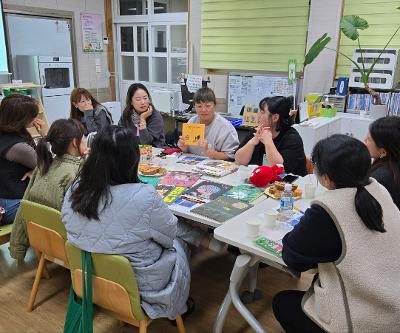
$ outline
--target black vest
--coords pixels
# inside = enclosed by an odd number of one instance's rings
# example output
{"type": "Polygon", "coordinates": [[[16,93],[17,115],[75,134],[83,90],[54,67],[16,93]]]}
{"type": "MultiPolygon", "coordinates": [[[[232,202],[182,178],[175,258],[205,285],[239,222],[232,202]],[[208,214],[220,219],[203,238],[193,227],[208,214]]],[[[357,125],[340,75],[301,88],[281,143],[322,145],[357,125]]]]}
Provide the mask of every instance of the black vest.
{"type": "Polygon", "coordinates": [[[29,181],[29,177],[26,181],[20,181],[26,172],[31,170],[29,168],[18,163],[6,160],[5,156],[9,149],[15,144],[23,142],[27,142],[27,140],[15,134],[7,133],[0,133],[0,198],[5,199],[20,199],[23,197],[24,193],[29,181]]]}

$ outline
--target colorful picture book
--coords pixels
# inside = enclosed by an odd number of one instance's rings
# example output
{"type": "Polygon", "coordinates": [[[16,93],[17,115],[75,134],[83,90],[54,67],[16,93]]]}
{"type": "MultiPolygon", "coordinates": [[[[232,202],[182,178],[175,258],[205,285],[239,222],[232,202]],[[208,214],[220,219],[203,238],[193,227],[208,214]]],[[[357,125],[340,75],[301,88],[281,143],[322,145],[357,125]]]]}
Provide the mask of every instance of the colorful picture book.
{"type": "Polygon", "coordinates": [[[247,184],[241,184],[243,185],[239,185],[232,188],[228,191],[222,195],[226,196],[239,200],[243,201],[248,203],[253,201],[259,197],[263,194],[263,189],[257,188],[251,185],[247,184]]]}
{"type": "Polygon", "coordinates": [[[191,196],[198,199],[209,200],[213,200],[232,188],[232,186],[224,184],[214,182],[210,181],[201,181],[201,182],[188,189],[186,193],[187,196],[191,196]]]}
{"type": "Polygon", "coordinates": [[[217,199],[207,203],[199,207],[192,209],[191,212],[201,215],[220,222],[224,222],[235,216],[240,214],[252,207],[252,205],[239,200],[224,196],[217,197],[217,199]]]}
{"type": "Polygon", "coordinates": [[[189,211],[190,210],[196,207],[203,205],[206,202],[192,197],[189,197],[185,195],[180,195],[182,196],[178,197],[172,205],[173,206],[178,209],[181,209],[189,211]]]}
{"type": "Polygon", "coordinates": [[[205,124],[184,123],[182,126],[182,139],[185,143],[185,145],[198,145],[200,140],[204,139],[205,135],[205,124]]]}
{"type": "Polygon", "coordinates": [[[198,181],[201,177],[201,175],[197,173],[190,172],[176,171],[173,171],[169,172],[161,179],[160,184],[163,185],[170,185],[182,187],[190,187],[198,181]]]}
{"type": "Polygon", "coordinates": [[[254,127],[258,126],[258,124],[259,112],[258,114],[259,109],[257,105],[245,105],[244,110],[242,117],[243,120],[242,125],[243,126],[254,127]]]}
{"type": "Polygon", "coordinates": [[[156,190],[163,199],[171,190],[175,188],[175,186],[169,185],[164,185],[158,184],[155,188],[156,190]]]}
{"type": "Polygon", "coordinates": [[[205,161],[196,165],[195,170],[204,174],[211,176],[217,177],[221,177],[237,171],[238,167],[238,165],[234,163],[223,161],[205,161]]]}
{"type": "Polygon", "coordinates": [[[191,165],[195,165],[207,159],[207,157],[200,156],[196,155],[188,155],[184,154],[186,155],[181,155],[176,162],[177,163],[179,163],[191,165]]]}
{"type": "Polygon", "coordinates": [[[155,189],[159,193],[162,198],[163,196],[165,203],[170,204],[174,202],[186,189],[185,187],[177,187],[170,185],[164,185],[158,184],[155,189]]]}
{"type": "Polygon", "coordinates": [[[274,241],[269,239],[265,237],[261,237],[256,240],[255,239],[255,244],[260,247],[269,252],[279,257],[282,257],[282,249],[283,249],[281,241],[274,241]]]}

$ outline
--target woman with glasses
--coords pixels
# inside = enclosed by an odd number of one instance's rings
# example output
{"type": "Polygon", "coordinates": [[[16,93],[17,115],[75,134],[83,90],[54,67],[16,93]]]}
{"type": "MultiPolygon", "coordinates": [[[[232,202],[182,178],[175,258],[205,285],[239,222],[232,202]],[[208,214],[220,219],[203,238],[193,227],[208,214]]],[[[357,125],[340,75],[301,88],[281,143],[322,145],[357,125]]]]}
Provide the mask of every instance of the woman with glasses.
{"type": "Polygon", "coordinates": [[[178,142],[178,147],[184,152],[206,156],[211,159],[224,160],[233,160],[235,151],[239,144],[238,136],[236,130],[230,122],[215,112],[216,98],[214,92],[208,87],[201,88],[194,94],[193,101],[197,115],[192,118],[187,122],[197,124],[205,124],[205,138],[199,141],[199,146],[186,145],[183,137],[182,136],[178,142]]]}
{"type": "Polygon", "coordinates": [[[248,134],[248,135],[240,145],[235,155],[236,162],[243,165],[253,164],[260,165],[266,164],[270,165],[279,164],[283,164],[286,173],[291,173],[303,176],[307,174],[306,167],[306,158],[304,152],[303,142],[297,131],[292,127],[293,121],[291,114],[291,109],[293,105],[293,97],[276,96],[263,98],[259,104],[259,126],[248,134]]]}
{"type": "Polygon", "coordinates": [[[140,144],[148,144],[160,148],[166,147],[165,139],[164,124],[161,114],[155,109],[151,101],[151,97],[147,88],[142,83],[133,83],[128,90],[126,100],[126,105],[118,124],[129,129],[139,138],[140,144]]]}
{"type": "Polygon", "coordinates": [[[398,287],[400,279],[400,248],[397,243],[400,238],[400,213],[387,190],[373,178],[369,178],[371,167],[370,155],[365,145],[360,141],[345,135],[338,134],[319,141],[314,148],[311,158],[315,164],[314,172],[320,184],[328,190],[314,200],[297,225],[282,240],[283,247],[282,258],[286,265],[293,271],[301,272],[317,268],[318,272],[308,291],[290,290],[280,292],[273,299],[273,309],[275,316],[286,332],[306,333],[321,332],[393,332],[399,327],[398,320],[400,316],[400,291],[398,287]]]}

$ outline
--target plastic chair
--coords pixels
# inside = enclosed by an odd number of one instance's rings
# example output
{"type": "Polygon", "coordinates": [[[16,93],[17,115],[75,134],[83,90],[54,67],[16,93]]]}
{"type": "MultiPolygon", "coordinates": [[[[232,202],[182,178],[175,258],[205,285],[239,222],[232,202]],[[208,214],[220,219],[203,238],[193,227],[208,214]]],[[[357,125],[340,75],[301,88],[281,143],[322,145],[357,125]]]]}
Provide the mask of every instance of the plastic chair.
{"type": "MultiPolygon", "coordinates": [[[[115,255],[92,253],[93,271],[93,303],[99,306],[114,317],[123,322],[128,323],[139,328],[139,333],[146,333],[148,327],[152,320],[148,318],[141,308],[140,301],[140,297],[134,272],[127,258],[119,255],[115,255]]],[[[80,250],[67,241],[66,244],[66,251],[70,263],[72,284],[75,292],[80,298],[82,294],[82,276],[80,250]]],[[[186,333],[182,318],[179,314],[176,318],[176,322],[179,333],[186,333]]]]}
{"type": "Polygon", "coordinates": [[[51,261],[68,269],[69,265],[65,250],[66,232],[65,228],[61,221],[61,217],[60,212],[52,208],[26,200],[21,200],[22,213],[27,224],[28,233],[30,244],[37,252],[39,257],[39,262],[27,308],[28,312],[32,311],[34,303],[38,290],[41,278],[45,271],[45,260],[51,261]]]}
{"type": "Polygon", "coordinates": [[[306,168],[307,174],[313,174],[313,171],[314,167],[313,163],[310,159],[306,158],[306,168]]]}

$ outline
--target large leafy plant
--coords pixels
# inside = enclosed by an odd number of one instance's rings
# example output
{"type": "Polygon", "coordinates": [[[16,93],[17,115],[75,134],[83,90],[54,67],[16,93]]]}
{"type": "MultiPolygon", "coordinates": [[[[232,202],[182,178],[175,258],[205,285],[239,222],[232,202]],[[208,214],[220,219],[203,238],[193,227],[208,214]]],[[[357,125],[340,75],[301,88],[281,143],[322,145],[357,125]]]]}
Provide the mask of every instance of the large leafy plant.
{"type": "MultiPolygon", "coordinates": [[[[369,87],[369,77],[384,51],[398,32],[400,28],[400,25],[391,36],[381,51],[379,55],[373,62],[371,66],[367,67],[364,61],[364,56],[362,52],[362,48],[360,42],[359,30],[364,30],[369,27],[368,22],[364,19],[356,15],[348,15],[342,17],[340,24],[340,30],[346,37],[352,40],[357,41],[358,47],[361,51],[361,66],[350,57],[335,49],[328,47],[327,46],[331,39],[326,33],[316,40],[309,50],[305,57],[304,66],[311,64],[323,49],[329,49],[337,52],[352,62],[359,71],[361,75],[361,78],[365,88],[375,99],[375,104],[381,104],[381,100],[379,94],[369,87]]],[[[396,8],[400,10],[400,7],[396,8]]]]}

